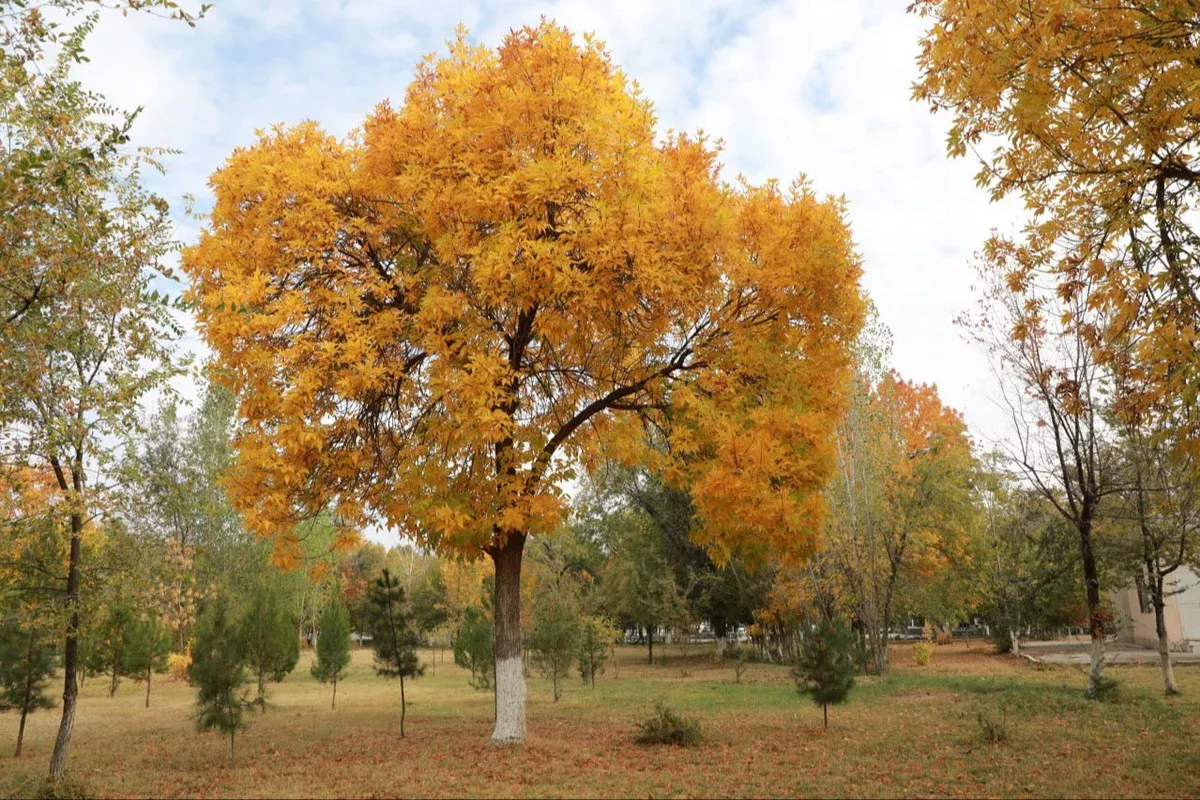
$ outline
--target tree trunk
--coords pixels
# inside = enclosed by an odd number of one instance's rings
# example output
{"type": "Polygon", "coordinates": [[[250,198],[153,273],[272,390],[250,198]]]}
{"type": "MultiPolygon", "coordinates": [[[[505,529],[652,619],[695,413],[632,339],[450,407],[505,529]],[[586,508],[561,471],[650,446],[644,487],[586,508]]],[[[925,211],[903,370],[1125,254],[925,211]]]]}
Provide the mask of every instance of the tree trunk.
{"type": "Polygon", "coordinates": [[[522,656],[522,640],[520,624],[520,584],[521,564],[525,539],[523,534],[511,533],[503,547],[492,549],[495,568],[494,624],[495,694],[495,726],[492,738],[493,745],[521,742],[526,739],[526,688],[522,656]]]}
{"type": "Polygon", "coordinates": [[[648,646],[648,660],[649,664],[653,665],[653,655],[654,629],[648,625],[646,626],[648,646]]]}
{"type": "Polygon", "coordinates": [[[401,722],[400,726],[401,738],[405,738],[406,701],[405,696],[404,676],[401,673],[400,678],[401,702],[401,722]]]}
{"type": "Polygon", "coordinates": [[[28,710],[28,694],[25,706],[22,708],[20,718],[15,752],[13,757],[18,757],[22,754],[23,738],[28,710]]]}
{"type": "Polygon", "coordinates": [[[150,706],[150,697],[152,673],[152,669],[147,669],[146,684],[145,707],[147,710],[150,706]]]}
{"type": "Polygon", "coordinates": [[[1010,628],[1009,633],[1011,653],[1016,656],[1020,656],[1020,642],[1019,631],[1015,628],[1010,628]]]}
{"type": "Polygon", "coordinates": [[[335,710],[336,708],[337,677],[336,679],[336,675],[333,679],[333,690],[331,708],[335,710]]]}
{"type": "Polygon", "coordinates": [[[115,696],[115,692],[118,686],[119,678],[119,672],[114,668],[111,674],[109,693],[108,691],[110,697],[115,696]]]}
{"type": "Polygon", "coordinates": [[[235,761],[235,741],[236,729],[230,729],[230,758],[231,762],[235,761]]]}
{"type": "MultiPolygon", "coordinates": [[[[80,576],[81,542],[83,520],[81,512],[73,512],[70,518],[71,536],[65,601],[68,609],[68,621],[63,655],[64,683],[62,714],[49,767],[50,781],[57,782],[65,776],[67,756],[73,732],[78,691],[77,679],[78,641],[80,622],[78,605],[80,576]]],[[[75,478],[77,498],[82,488],[82,474],[75,478]]]]}
{"type": "Polygon", "coordinates": [[[1163,582],[1160,576],[1155,582],[1155,586],[1153,602],[1155,613],[1156,630],[1165,691],[1166,695],[1177,695],[1181,693],[1174,678],[1169,649],[1169,638],[1165,624],[1163,589],[1163,582]]]}
{"type": "Polygon", "coordinates": [[[1085,516],[1078,527],[1085,581],[1091,639],[1091,658],[1086,695],[1092,698],[1099,697],[1104,661],[1105,634],[1103,622],[1100,612],[1100,590],[1097,566],[1092,546],[1091,527],[1090,517],[1085,516]]]}
{"type": "Polygon", "coordinates": [[[264,702],[265,696],[265,672],[259,671],[257,675],[257,699],[260,703],[264,702]]]}
{"type": "Polygon", "coordinates": [[[823,702],[823,710],[824,728],[827,732],[828,726],[828,704],[823,702]]]}

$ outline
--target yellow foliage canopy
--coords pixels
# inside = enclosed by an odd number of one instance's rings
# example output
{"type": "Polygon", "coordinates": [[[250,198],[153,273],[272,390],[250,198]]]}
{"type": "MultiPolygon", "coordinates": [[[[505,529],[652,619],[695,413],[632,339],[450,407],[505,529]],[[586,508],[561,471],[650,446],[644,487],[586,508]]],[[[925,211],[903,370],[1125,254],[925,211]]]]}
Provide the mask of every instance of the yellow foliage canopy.
{"type": "Polygon", "coordinates": [[[804,555],[820,524],[820,493],[830,471],[829,434],[843,410],[852,343],[861,324],[860,269],[840,201],[818,199],[800,181],[788,188],[721,181],[717,150],[702,137],[657,132],[652,107],[596,42],[546,23],[510,33],[498,50],[470,46],[461,30],[445,58],[424,60],[400,107],[382,104],[344,141],[309,123],[266,131],[254,146],[237,150],[211,180],[217,198],[206,232],[184,255],[203,333],[217,355],[217,376],[238,393],[245,422],[233,492],[251,526],[275,535],[329,504],[347,521],[381,520],[436,548],[469,556],[501,547],[510,535],[551,530],[565,506],[557,485],[578,463],[607,457],[646,462],[693,486],[706,544],[718,557],[734,548],[804,555]],[[668,447],[646,448],[647,430],[668,447]]]}

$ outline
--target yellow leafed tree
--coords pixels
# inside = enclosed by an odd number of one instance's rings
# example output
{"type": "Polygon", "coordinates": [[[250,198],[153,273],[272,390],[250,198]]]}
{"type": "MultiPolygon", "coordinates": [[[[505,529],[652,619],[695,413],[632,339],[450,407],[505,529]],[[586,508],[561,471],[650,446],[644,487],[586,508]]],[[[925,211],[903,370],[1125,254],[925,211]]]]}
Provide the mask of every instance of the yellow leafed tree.
{"type": "Polygon", "coordinates": [[[657,132],[652,107],[595,41],[547,22],[510,33],[497,50],[469,45],[461,30],[444,58],[426,58],[398,108],[382,103],[347,140],[334,139],[313,123],[269,130],[251,147],[237,150],[211,180],[217,198],[206,232],[184,255],[202,331],[218,357],[218,375],[239,393],[244,424],[232,493],[252,527],[276,536],[283,558],[296,547],[287,534],[295,520],[331,505],[348,522],[381,521],[442,552],[495,562],[496,742],[525,738],[519,572],[527,535],[552,532],[565,510],[559,485],[578,465],[606,457],[647,464],[692,487],[703,524],[697,537],[718,559],[734,550],[802,557],[812,550],[821,521],[821,491],[831,468],[829,433],[843,410],[852,344],[862,319],[858,264],[840,201],[818,199],[804,186],[728,184],[719,177],[718,151],[702,137],[657,132]],[[671,445],[647,448],[647,428],[671,445]]]}

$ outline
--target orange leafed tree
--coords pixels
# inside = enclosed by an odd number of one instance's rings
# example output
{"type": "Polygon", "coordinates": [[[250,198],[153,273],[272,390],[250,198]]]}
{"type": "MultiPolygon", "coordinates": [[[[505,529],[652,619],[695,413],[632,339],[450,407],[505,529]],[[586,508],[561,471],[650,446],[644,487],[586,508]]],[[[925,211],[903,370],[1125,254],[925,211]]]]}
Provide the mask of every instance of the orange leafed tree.
{"type": "Polygon", "coordinates": [[[184,255],[203,333],[215,352],[221,377],[238,393],[245,422],[232,492],[253,528],[276,535],[285,554],[293,521],[331,505],[348,522],[381,521],[446,554],[492,558],[495,568],[496,741],[520,740],[526,735],[520,629],[520,568],[526,536],[551,532],[565,512],[559,485],[578,465],[606,457],[647,464],[692,487],[703,522],[698,537],[717,557],[735,550],[803,556],[812,550],[820,524],[820,492],[830,472],[830,433],[843,409],[853,343],[861,322],[860,268],[839,201],[817,199],[804,185],[726,183],[719,176],[718,151],[702,137],[657,132],[652,107],[595,41],[547,22],[510,33],[497,50],[470,45],[461,30],[444,58],[426,58],[398,108],[384,102],[344,141],[310,123],[267,131],[254,146],[237,150],[211,180],[217,198],[205,233],[184,255]]]}
{"type": "Polygon", "coordinates": [[[1131,347],[1128,394],[1117,401],[1136,415],[1149,412],[1170,422],[1184,447],[1200,448],[1200,357],[1200,274],[1196,259],[1200,243],[1194,211],[1200,196],[1200,93],[1200,18],[1193,0],[917,0],[909,8],[930,23],[918,60],[922,75],[914,96],[953,116],[948,145],[951,156],[975,155],[982,162],[978,180],[996,198],[1017,192],[1032,214],[1022,247],[1026,255],[1017,278],[1051,284],[1067,302],[1086,291],[1090,305],[1105,310],[1118,333],[1090,339],[1101,364],[1112,358],[1114,346],[1131,347]]]}

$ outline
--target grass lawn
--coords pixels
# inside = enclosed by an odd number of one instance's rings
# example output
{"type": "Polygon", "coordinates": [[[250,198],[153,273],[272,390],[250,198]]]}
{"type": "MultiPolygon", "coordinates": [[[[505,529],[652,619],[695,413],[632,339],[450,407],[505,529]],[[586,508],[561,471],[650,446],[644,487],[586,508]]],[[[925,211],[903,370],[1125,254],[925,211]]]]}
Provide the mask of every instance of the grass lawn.
{"type": "MultiPolygon", "coordinates": [[[[195,732],[191,718],[194,690],[163,678],[154,685],[151,709],[143,709],[143,687],[125,681],[112,699],[102,678],[88,679],[81,698],[70,762],[72,777],[97,796],[688,796],[856,795],[875,796],[1196,796],[1200,789],[1200,667],[1176,668],[1183,698],[1164,699],[1158,669],[1148,665],[1110,668],[1121,689],[1114,701],[1094,702],[1083,699],[1084,671],[1074,667],[1038,669],[1018,659],[992,655],[984,644],[939,646],[929,667],[916,667],[909,646],[896,646],[888,677],[860,679],[848,705],[830,709],[830,731],[822,731],[820,708],[795,692],[786,668],[751,664],[739,686],[729,664],[716,664],[695,646],[685,655],[673,646],[656,649],[664,663],[646,666],[644,649],[623,647],[616,673],[611,667],[593,690],[573,679],[561,701],[553,703],[549,681],[530,677],[529,742],[523,746],[497,749],[488,744],[492,715],[491,694],[472,690],[449,658],[406,687],[410,701],[406,739],[399,739],[399,685],[373,676],[369,651],[356,651],[351,675],[339,686],[337,710],[330,710],[330,690],[309,677],[307,651],[293,676],[270,688],[271,709],[251,717],[249,730],[239,738],[236,763],[230,763],[227,738],[195,732]],[[645,748],[632,744],[633,728],[659,698],[700,720],[706,741],[696,749],[645,748]],[[986,743],[979,721],[979,713],[1007,719],[1008,742],[986,743]]],[[[0,719],[0,793],[29,792],[45,772],[58,719],[54,711],[31,716],[21,759],[11,759],[18,719],[11,713],[0,719]]]]}

